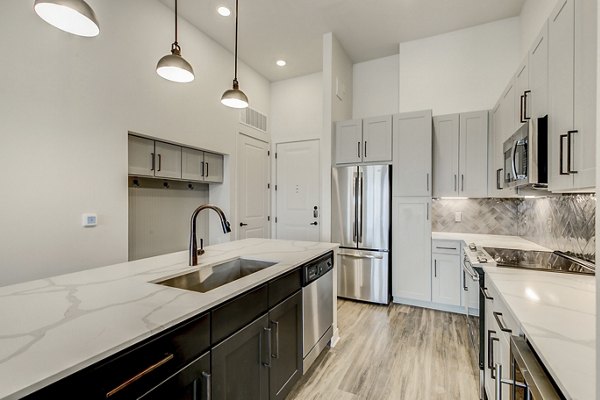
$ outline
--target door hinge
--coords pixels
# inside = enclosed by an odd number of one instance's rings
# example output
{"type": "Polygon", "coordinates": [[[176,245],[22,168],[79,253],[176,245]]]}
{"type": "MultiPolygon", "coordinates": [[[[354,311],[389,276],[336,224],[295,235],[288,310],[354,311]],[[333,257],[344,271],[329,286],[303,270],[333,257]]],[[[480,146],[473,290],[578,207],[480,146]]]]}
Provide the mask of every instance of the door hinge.
{"type": "Polygon", "coordinates": [[[279,222],[278,221],[277,217],[275,217],[275,223],[279,222]]]}
{"type": "Polygon", "coordinates": [[[275,159],[277,159],[277,152],[275,152],[275,159]]]}
{"type": "Polygon", "coordinates": [[[267,216],[267,220],[270,221],[270,216],[267,216]]]}
{"type": "Polygon", "coordinates": [[[270,189],[270,183],[268,183],[267,186],[268,189],[270,189]]]}
{"type": "Polygon", "coordinates": [[[279,190],[278,189],[278,185],[276,183],[275,185],[275,191],[279,190]]]}
{"type": "Polygon", "coordinates": [[[270,151],[268,151],[268,156],[270,156],[270,151]]]}

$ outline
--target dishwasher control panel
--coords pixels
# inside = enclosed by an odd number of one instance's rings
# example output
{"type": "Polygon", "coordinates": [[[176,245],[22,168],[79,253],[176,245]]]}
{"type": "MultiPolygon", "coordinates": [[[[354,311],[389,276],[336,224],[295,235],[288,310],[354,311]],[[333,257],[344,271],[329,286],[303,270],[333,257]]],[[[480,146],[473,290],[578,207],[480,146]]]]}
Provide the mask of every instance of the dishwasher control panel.
{"type": "Polygon", "coordinates": [[[328,272],[333,268],[333,252],[330,252],[314,260],[307,262],[303,267],[303,286],[307,285],[324,275],[328,272]]]}

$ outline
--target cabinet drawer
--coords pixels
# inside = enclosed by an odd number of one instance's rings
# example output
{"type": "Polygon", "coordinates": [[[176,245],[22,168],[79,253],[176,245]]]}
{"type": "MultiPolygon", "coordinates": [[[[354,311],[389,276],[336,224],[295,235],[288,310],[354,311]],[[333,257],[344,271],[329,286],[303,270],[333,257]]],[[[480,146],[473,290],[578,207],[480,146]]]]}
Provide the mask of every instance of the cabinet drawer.
{"type": "Polygon", "coordinates": [[[97,398],[123,399],[136,397],[146,392],[181,369],[204,352],[210,348],[210,319],[207,313],[168,332],[150,341],[107,361],[92,369],[89,374],[89,378],[93,383],[93,387],[98,388],[97,398]]]}
{"type": "Polygon", "coordinates": [[[459,255],[461,248],[461,241],[437,240],[432,240],[432,253],[440,254],[444,254],[459,255]]]}
{"type": "Polygon", "coordinates": [[[212,310],[211,315],[212,331],[211,344],[215,344],[219,342],[248,324],[267,311],[268,307],[268,288],[266,283],[212,310]]]}
{"type": "Polygon", "coordinates": [[[279,303],[300,289],[301,289],[302,277],[302,271],[300,267],[283,276],[268,283],[268,307],[271,308],[279,303]]]}

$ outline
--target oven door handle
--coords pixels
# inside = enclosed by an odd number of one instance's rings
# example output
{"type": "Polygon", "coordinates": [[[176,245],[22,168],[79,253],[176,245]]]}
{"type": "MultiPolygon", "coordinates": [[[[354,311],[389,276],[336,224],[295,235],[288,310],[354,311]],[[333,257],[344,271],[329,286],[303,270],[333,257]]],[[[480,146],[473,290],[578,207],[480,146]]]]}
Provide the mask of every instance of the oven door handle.
{"type": "Polygon", "coordinates": [[[472,264],[465,258],[463,261],[463,271],[464,271],[469,274],[469,275],[473,281],[479,281],[479,276],[472,268],[472,264]]]}

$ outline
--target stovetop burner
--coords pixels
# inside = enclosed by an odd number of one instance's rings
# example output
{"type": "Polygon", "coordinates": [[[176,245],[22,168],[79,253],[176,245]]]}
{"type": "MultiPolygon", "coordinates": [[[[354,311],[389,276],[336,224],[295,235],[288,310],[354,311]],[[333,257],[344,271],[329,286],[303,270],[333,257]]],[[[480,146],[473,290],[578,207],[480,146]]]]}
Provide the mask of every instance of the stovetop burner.
{"type": "Polygon", "coordinates": [[[570,273],[595,274],[595,264],[581,260],[561,252],[552,252],[532,251],[487,247],[483,249],[496,261],[498,267],[521,268],[570,273]]]}

